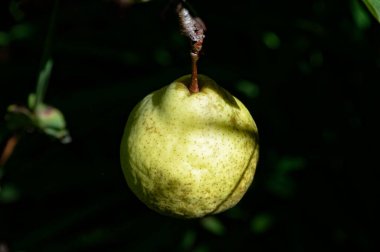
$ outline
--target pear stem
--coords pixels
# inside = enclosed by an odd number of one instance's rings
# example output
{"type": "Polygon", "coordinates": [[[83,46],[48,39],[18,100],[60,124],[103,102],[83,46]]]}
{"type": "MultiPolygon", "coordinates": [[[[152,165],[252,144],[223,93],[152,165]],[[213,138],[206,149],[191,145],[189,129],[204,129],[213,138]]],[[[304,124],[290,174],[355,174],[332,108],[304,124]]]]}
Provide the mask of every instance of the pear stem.
{"type": "Polygon", "coordinates": [[[192,71],[191,78],[191,82],[188,87],[189,91],[192,93],[198,93],[199,89],[197,65],[197,61],[199,60],[199,54],[202,48],[203,41],[205,37],[206,26],[201,19],[193,14],[188,10],[189,6],[186,2],[186,0],[182,0],[177,6],[177,11],[179,18],[180,24],[182,28],[182,32],[191,40],[192,44],[191,51],[192,71]]]}
{"type": "Polygon", "coordinates": [[[197,62],[199,58],[198,54],[193,52],[191,52],[192,69],[191,82],[189,87],[188,87],[190,92],[193,93],[198,93],[199,91],[198,79],[197,66],[197,62]]]}
{"type": "Polygon", "coordinates": [[[190,92],[193,93],[198,93],[199,91],[198,73],[197,68],[197,63],[199,59],[199,54],[202,48],[203,38],[198,41],[194,42],[192,45],[192,49],[190,54],[191,56],[192,65],[192,69],[191,82],[189,87],[188,87],[190,92]]]}

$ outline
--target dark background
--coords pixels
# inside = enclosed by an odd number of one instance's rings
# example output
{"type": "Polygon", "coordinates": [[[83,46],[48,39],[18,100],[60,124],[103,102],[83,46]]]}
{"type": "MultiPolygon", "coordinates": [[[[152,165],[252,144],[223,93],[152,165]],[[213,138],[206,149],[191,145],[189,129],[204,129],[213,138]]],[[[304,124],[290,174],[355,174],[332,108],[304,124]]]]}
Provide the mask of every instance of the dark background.
{"type": "MultiPolygon", "coordinates": [[[[373,207],[379,198],[377,153],[376,126],[379,105],[376,99],[380,68],[380,26],[359,0],[342,1],[320,0],[306,1],[259,0],[224,1],[189,1],[208,27],[199,67],[200,72],[208,75],[246,104],[259,127],[261,152],[254,183],[240,203],[235,208],[213,217],[193,220],[180,220],[162,216],[150,210],[137,200],[126,185],[119,162],[119,146],[124,126],[132,107],[147,94],[190,72],[189,45],[187,39],[180,34],[173,6],[167,8],[169,1],[158,0],[132,6],[104,0],[84,0],[80,1],[60,1],[52,48],[54,66],[45,102],[58,108],[64,113],[73,141],[66,145],[38,133],[23,136],[10,159],[2,169],[0,200],[0,251],[22,252],[125,251],[345,251],[374,251],[377,225],[375,219],[378,213],[373,207]]],[[[29,93],[34,92],[52,9],[52,1],[45,0],[1,1],[0,7],[0,147],[4,147],[8,135],[3,117],[9,104],[25,104],[29,93]]]]}

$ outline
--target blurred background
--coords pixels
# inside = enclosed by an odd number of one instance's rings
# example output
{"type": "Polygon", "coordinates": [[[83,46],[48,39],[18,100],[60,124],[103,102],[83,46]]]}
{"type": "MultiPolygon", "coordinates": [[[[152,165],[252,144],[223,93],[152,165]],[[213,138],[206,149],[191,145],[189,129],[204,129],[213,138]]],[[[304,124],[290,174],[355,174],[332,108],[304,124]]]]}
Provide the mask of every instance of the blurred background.
{"type": "MultiPolygon", "coordinates": [[[[59,108],[65,116],[73,142],[66,144],[40,133],[25,134],[20,139],[12,155],[0,171],[0,252],[149,251],[348,251],[374,251],[377,212],[374,207],[379,198],[377,159],[375,133],[379,130],[375,121],[380,102],[376,99],[380,68],[380,26],[360,0],[335,1],[325,0],[300,1],[256,0],[231,2],[194,0],[190,3],[208,27],[198,71],[208,75],[246,104],[256,121],[260,134],[261,154],[253,185],[238,205],[225,213],[201,219],[183,220],[162,216],[150,210],[138,200],[127,187],[119,162],[119,146],[125,123],[133,106],[149,93],[190,72],[189,41],[180,34],[174,5],[168,0],[154,0],[144,3],[131,0],[84,0],[80,1],[59,1],[51,49],[54,64],[45,102],[59,108]]],[[[29,93],[34,92],[53,8],[52,0],[1,0],[0,5],[0,146],[2,151],[12,133],[6,128],[5,115],[9,104],[26,104],[29,93]]]]}

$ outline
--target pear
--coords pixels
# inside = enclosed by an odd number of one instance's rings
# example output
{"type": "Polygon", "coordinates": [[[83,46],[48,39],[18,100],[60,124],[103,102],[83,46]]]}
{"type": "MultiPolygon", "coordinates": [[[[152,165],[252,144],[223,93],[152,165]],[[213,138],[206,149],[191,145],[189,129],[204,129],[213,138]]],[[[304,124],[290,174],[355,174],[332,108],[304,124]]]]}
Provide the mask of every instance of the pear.
{"type": "Polygon", "coordinates": [[[191,75],[186,75],[176,80],[169,85],[146,96],[132,111],[128,119],[122,139],[121,146],[121,164],[128,186],[137,197],[150,208],[162,214],[182,218],[196,218],[224,211],[236,205],[241,199],[251,184],[254,176],[258,159],[258,132],[255,122],[247,109],[240,101],[218,85],[209,77],[202,75],[198,75],[199,92],[195,93],[190,92],[188,88],[191,81],[191,75]]]}

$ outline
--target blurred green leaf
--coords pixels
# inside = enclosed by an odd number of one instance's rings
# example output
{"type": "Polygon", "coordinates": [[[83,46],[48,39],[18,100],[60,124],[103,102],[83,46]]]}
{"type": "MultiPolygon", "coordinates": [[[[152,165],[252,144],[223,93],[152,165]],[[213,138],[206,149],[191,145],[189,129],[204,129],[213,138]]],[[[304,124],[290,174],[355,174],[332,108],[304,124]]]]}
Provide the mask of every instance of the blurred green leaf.
{"type": "Polygon", "coordinates": [[[284,175],[275,174],[270,180],[269,180],[267,186],[268,184],[269,189],[276,195],[282,198],[288,198],[293,196],[296,188],[295,183],[291,177],[284,175]]]}
{"type": "Polygon", "coordinates": [[[30,26],[26,24],[17,24],[19,25],[14,25],[9,32],[0,31],[0,47],[2,46],[6,46],[10,44],[12,40],[17,40],[24,39],[28,37],[29,37],[32,32],[31,26],[30,26]]]}
{"type": "Polygon", "coordinates": [[[8,184],[4,184],[6,185],[0,186],[0,202],[6,203],[10,203],[14,202],[18,200],[20,196],[20,194],[16,187],[13,186],[8,184]]]}
{"type": "Polygon", "coordinates": [[[170,64],[171,62],[171,57],[170,53],[167,50],[159,49],[155,51],[155,59],[157,63],[163,66],[166,66],[170,64]]]}
{"type": "Polygon", "coordinates": [[[224,226],[222,222],[218,219],[216,217],[210,216],[212,217],[206,217],[201,220],[201,224],[203,227],[204,228],[210,232],[216,235],[223,235],[225,232],[226,231],[224,226]]]}
{"type": "Polygon", "coordinates": [[[43,68],[40,72],[37,83],[36,95],[34,104],[28,104],[33,106],[29,107],[33,110],[40,104],[42,104],[48,85],[51,72],[53,65],[53,61],[52,59],[48,59],[45,64],[43,68]]]}
{"type": "Polygon", "coordinates": [[[207,252],[209,251],[209,247],[208,249],[207,245],[203,244],[199,246],[194,249],[193,252],[207,252]]]}
{"type": "Polygon", "coordinates": [[[315,52],[313,52],[310,56],[310,65],[314,67],[317,67],[322,65],[323,63],[323,54],[321,52],[317,51],[315,52]]]}
{"type": "Polygon", "coordinates": [[[363,1],[371,13],[376,19],[379,23],[380,21],[380,1],[378,0],[363,0],[363,1]]]}
{"type": "Polygon", "coordinates": [[[11,35],[12,39],[24,39],[29,37],[32,33],[32,28],[30,25],[26,24],[20,24],[13,26],[10,32],[10,37],[11,35]]]}
{"type": "Polygon", "coordinates": [[[267,32],[265,33],[264,33],[262,38],[264,43],[268,48],[272,49],[276,49],[280,47],[281,42],[278,36],[273,32],[267,32]]]}
{"type": "Polygon", "coordinates": [[[237,90],[245,94],[247,97],[254,98],[258,97],[259,93],[259,87],[255,84],[247,80],[240,80],[236,85],[237,90]]]}
{"type": "Polygon", "coordinates": [[[274,221],[272,215],[266,213],[262,213],[257,215],[252,219],[250,224],[251,228],[252,231],[257,234],[263,233],[267,231],[272,227],[274,221]]]}
{"type": "Polygon", "coordinates": [[[358,0],[352,0],[351,3],[351,8],[353,17],[357,27],[361,30],[367,29],[370,26],[371,22],[366,10],[359,4],[358,0]]]}
{"type": "Polygon", "coordinates": [[[277,171],[283,174],[302,169],[305,165],[305,159],[301,157],[282,157],[278,162],[277,167],[277,171]]]}
{"type": "Polygon", "coordinates": [[[187,251],[194,245],[196,238],[196,232],[193,230],[189,230],[187,231],[186,231],[182,239],[180,246],[181,250],[183,250],[187,251]]]}
{"type": "Polygon", "coordinates": [[[9,11],[15,20],[19,20],[18,21],[24,18],[25,14],[24,13],[20,8],[21,1],[12,0],[9,5],[9,11]]]}
{"type": "Polygon", "coordinates": [[[8,33],[0,31],[0,47],[2,46],[6,46],[8,45],[10,41],[10,37],[8,33]]]}
{"type": "Polygon", "coordinates": [[[278,159],[275,165],[275,170],[271,177],[267,183],[268,188],[275,194],[283,198],[288,198],[292,196],[296,190],[296,184],[294,180],[291,175],[292,172],[300,170],[304,168],[306,164],[306,160],[302,157],[297,157],[285,156],[278,159]]]}

